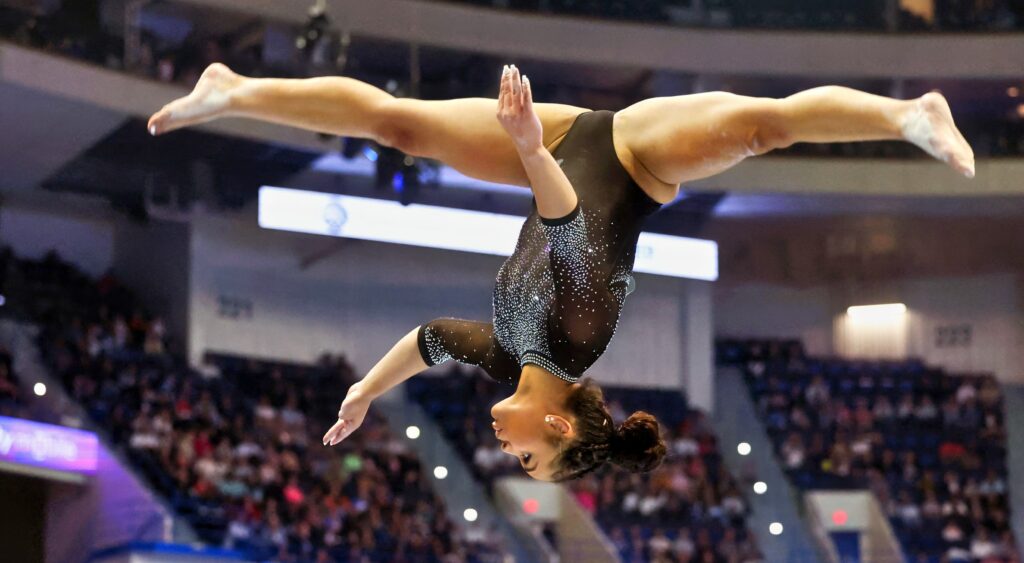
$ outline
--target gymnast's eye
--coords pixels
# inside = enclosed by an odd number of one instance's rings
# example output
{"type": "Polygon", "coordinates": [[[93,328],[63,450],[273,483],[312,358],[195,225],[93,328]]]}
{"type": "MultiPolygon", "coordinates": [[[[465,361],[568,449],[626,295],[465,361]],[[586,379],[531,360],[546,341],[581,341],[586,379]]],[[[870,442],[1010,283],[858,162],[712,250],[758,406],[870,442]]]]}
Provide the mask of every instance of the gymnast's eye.
{"type": "Polygon", "coordinates": [[[523,454],[522,459],[524,464],[528,464],[532,456],[532,454],[527,453],[523,454]]]}

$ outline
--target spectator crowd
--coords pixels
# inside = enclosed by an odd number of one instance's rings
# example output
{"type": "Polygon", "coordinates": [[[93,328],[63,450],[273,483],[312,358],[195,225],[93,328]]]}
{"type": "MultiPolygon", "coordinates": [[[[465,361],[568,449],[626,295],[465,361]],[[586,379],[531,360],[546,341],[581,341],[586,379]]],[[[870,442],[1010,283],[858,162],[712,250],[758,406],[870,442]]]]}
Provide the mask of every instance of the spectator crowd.
{"type": "Polygon", "coordinates": [[[718,362],[741,365],[765,427],[775,443],[779,461],[796,485],[805,489],[865,488],[876,495],[906,553],[920,561],[1017,561],[1019,556],[1010,526],[1010,503],[1007,478],[1006,428],[1000,387],[992,376],[951,375],[913,360],[894,362],[859,362],[805,357],[798,342],[725,340],[718,343],[718,362]]]}
{"type": "MultiPolygon", "coordinates": [[[[338,401],[355,374],[343,357],[327,357],[313,367],[210,355],[202,371],[190,370],[169,348],[162,320],[142,312],[131,295],[110,275],[93,281],[52,253],[40,261],[12,259],[16,283],[8,285],[11,301],[35,304],[22,312],[38,316],[41,326],[39,345],[42,356],[69,393],[180,514],[188,519],[205,543],[234,549],[253,559],[290,562],[357,561],[502,561],[503,545],[491,531],[463,528],[447,517],[443,500],[435,493],[414,452],[390,432],[383,418],[372,408],[360,431],[335,448],[324,448],[319,441],[325,421],[334,421],[338,401]]],[[[8,358],[0,354],[0,409],[10,393],[8,358]]]]}
{"type": "MultiPolygon", "coordinates": [[[[626,561],[692,562],[707,561],[735,563],[761,561],[760,550],[746,526],[748,507],[739,483],[724,466],[713,430],[703,413],[688,408],[684,397],[676,391],[605,387],[604,393],[614,420],[623,421],[632,410],[643,409],[655,415],[662,423],[669,452],[663,464],[653,472],[636,475],[609,465],[579,480],[565,483],[582,507],[596,519],[626,561]]],[[[408,395],[434,417],[450,441],[473,468],[479,480],[490,486],[496,477],[524,475],[514,456],[503,453],[490,431],[490,407],[511,390],[473,368],[454,364],[445,375],[414,378],[406,384],[408,395]]]]}

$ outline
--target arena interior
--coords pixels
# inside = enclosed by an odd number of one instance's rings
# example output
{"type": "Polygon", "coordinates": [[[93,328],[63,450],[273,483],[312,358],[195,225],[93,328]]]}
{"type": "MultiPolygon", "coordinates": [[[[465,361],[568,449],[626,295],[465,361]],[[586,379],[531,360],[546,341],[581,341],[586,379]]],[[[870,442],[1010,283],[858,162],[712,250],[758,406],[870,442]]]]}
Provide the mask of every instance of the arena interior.
{"type": "Polygon", "coordinates": [[[263,561],[324,562],[1017,562],[1024,529],[1024,269],[1024,2],[1004,0],[0,0],[0,561],[66,563],[263,561]],[[491,407],[510,391],[474,366],[450,362],[430,368],[374,402],[360,429],[335,447],[321,444],[348,390],[409,330],[437,317],[490,319],[495,276],[532,201],[529,189],[482,181],[372,140],[320,134],[254,120],[221,119],[154,138],[146,118],[192,88],[205,68],[216,61],[251,77],[353,76],[402,99],[496,98],[501,67],[512,62],[529,74],[536,100],[616,111],[647,98],[718,91],[777,99],[821,85],[839,85],[904,100],[939,90],[978,159],[975,179],[961,177],[911,144],[892,141],[793,145],[690,184],[648,222],[637,252],[636,282],[607,352],[587,374],[602,384],[614,420],[643,409],[660,420],[668,456],[653,472],[631,473],[608,466],[564,484],[533,481],[491,436],[491,407]]]}

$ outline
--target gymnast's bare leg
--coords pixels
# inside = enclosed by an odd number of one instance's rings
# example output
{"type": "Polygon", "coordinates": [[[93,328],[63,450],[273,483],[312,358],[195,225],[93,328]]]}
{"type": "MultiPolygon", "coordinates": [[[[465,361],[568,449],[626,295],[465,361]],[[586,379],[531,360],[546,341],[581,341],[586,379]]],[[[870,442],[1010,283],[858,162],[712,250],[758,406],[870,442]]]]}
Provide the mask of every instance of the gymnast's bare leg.
{"type": "MultiPolygon", "coordinates": [[[[937,92],[912,100],[896,100],[841,87],[825,86],[780,99],[755,98],[723,93],[710,93],[644,100],[617,113],[614,128],[615,150],[624,166],[647,193],[662,203],[674,199],[680,183],[719,174],[746,158],[799,142],[819,143],[882,140],[910,141],[967,177],[974,176],[974,154],[955,126],[946,100],[937,92]]],[[[207,68],[192,93],[165,106],[149,119],[150,132],[157,134],[227,116],[252,118],[331,134],[369,138],[412,155],[438,159],[468,175],[490,181],[526,186],[529,181],[510,139],[496,119],[497,100],[480,98],[428,101],[395,97],[366,83],[341,76],[304,79],[257,79],[240,76],[220,63],[207,68]]],[[[540,103],[534,105],[543,125],[545,146],[552,151],[584,108],[540,103]]]]}

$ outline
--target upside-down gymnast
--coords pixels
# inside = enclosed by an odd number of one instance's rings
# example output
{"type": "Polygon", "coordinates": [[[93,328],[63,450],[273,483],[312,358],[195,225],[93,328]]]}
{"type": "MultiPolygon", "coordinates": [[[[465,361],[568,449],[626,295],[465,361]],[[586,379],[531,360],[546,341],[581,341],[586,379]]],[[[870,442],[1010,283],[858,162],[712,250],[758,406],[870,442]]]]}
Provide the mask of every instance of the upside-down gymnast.
{"type": "Polygon", "coordinates": [[[242,77],[219,63],[206,69],[192,93],[163,107],[149,120],[150,133],[157,134],[224,116],[241,116],[339,135],[369,138],[412,155],[440,160],[468,175],[485,180],[531,187],[535,206],[523,225],[514,254],[501,266],[494,289],[492,323],[440,318],[409,331],[346,395],[334,424],[323,437],[324,445],[337,445],[360,426],[373,399],[415,374],[449,359],[480,366],[497,380],[516,386],[513,394],[492,407],[493,427],[503,451],[516,457],[534,479],[560,481],[579,477],[609,461],[633,471],[648,471],[659,465],[666,451],[656,418],[639,410],[616,426],[597,385],[581,375],[603,354],[612,337],[632,279],[635,246],[645,218],[676,197],[680,183],[715,175],[747,158],[799,142],[908,140],[969,178],[974,175],[974,153],[955,127],[947,101],[937,92],[906,102],[830,85],[778,100],[709,93],[645,100],[616,113],[555,104],[533,104],[530,81],[513,66],[504,68],[498,99],[417,100],[396,98],[372,86],[350,78],[256,79],[242,77]]]}

